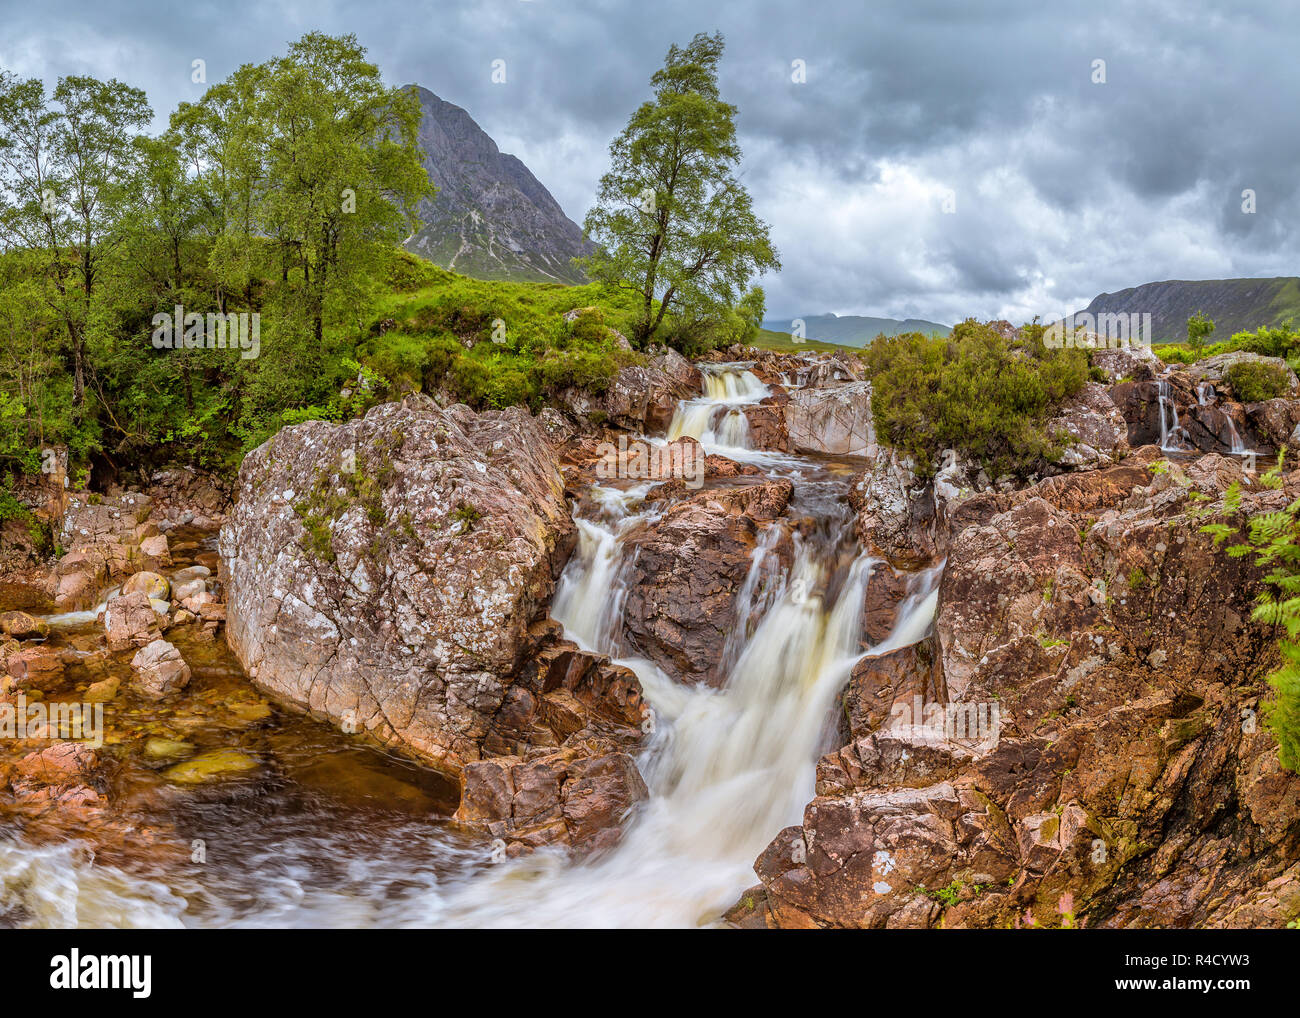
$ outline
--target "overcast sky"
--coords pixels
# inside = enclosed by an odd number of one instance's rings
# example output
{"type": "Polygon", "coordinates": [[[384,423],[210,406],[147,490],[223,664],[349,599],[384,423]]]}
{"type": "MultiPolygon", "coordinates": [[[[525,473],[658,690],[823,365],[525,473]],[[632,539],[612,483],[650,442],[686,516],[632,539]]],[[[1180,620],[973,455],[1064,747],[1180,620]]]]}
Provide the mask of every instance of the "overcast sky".
{"type": "Polygon", "coordinates": [[[308,30],[356,34],[391,84],[417,82],[468,111],[504,151],[518,155],[579,223],[607,164],[607,145],[642,100],[670,42],[686,43],[695,32],[721,30],[728,41],[720,75],[724,97],[738,106],[744,177],[759,215],[769,222],[785,268],[765,281],[770,317],[829,311],[953,322],[969,315],[1021,320],[1079,309],[1096,294],[1154,280],[1297,274],[1298,270],[1300,13],[1293,0],[1246,4],[1192,0],[899,0],[650,0],[496,0],[129,3],[0,0],[0,67],[53,84],[64,73],[116,77],[145,89],[162,125],[176,103],[203,94],[191,80],[192,60],[205,59],[209,84],[246,62],[261,62],[308,30]],[[492,61],[506,60],[506,83],[492,83],[492,61]],[[1244,189],[1255,191],[1256,212],[1242,212],[1244,189]],[[795,60],[806,62],[806,82],[791,80],[795,60]]]}

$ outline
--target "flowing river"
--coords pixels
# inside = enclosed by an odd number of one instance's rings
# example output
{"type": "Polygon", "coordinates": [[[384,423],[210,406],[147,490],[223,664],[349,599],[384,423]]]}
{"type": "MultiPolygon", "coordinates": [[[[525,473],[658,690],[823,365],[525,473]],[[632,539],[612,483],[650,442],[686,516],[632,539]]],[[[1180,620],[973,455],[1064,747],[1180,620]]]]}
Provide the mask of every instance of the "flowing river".
{"type": "MultiPolygon", "coordinates": [[[[876,648],[862,644],[863,601],[875,573],[889,567],[859,552],[844,495],[854,463],[750,450],[744,407],[765,398],[768,389],[743,365],[705,365],[705,394],[680,405],[667,437],[693,436],[713,452],[795,481],[789,516],[800,520],[791,567],[785,569],[772,548],[779,522],[761,533],[738,601],[736,627],[725,648],[726,680],[720,688],[680,685],[619,642],[627,565],[622,538],[658,510],[641,504],[649,485],[595,487],[583,501],[578,548],[561,578],[551,609],[571,640],[617,659],[638,673],[656,724],[638,761],[650,792],[613,850],[577,863],[551,849],[494,864],[485,845],[455,832],[444,820],[457,804],[455,786],[425,770],[359,747],[322,723],[278,715],[270,727],[211,726],[200,708],[249,685],[223,645],[181,648],[195,668],[184,732],[198,746],[235,743],[274,763],[274,775],[234,779],[210,788],[176,790],[143,765],[128,766],[118,779],[138,807],[178,832],[203,855],[155,852],[126,838],[120,852],[95,860],[76,840],[36,842],[0,817],[0,926],[698,926],[712,924],[755,880],[751,865],[777,832],[799,820],[813,794],[815,761],[835,743],[835,702],[858,658],[919,642],[933,624],[940,568],[913,574],[893,632],[876,648]]],[[[181,720],[141,705],[136,723],[145,734],[152,723],[173,735],[181,720]]],[[[61,618],[57,638],[71,641],[95,628],[93,618],[61,618]]]]}

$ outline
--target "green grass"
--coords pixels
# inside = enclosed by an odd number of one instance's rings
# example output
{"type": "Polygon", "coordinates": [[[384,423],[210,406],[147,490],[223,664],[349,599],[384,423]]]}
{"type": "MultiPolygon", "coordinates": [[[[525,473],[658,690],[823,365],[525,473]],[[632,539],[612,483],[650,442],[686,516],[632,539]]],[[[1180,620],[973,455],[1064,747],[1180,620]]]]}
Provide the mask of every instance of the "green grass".
{"type": "Polygon", "coordinates": [[[795,343],[789,334],[760,328],[757,333],[750,341],[750,345],[763,349],[785,353],[816,352],[842,352],[855,354],[859,352],[858,348],[828,343],[810,339],[800,343],[795,343]]]}

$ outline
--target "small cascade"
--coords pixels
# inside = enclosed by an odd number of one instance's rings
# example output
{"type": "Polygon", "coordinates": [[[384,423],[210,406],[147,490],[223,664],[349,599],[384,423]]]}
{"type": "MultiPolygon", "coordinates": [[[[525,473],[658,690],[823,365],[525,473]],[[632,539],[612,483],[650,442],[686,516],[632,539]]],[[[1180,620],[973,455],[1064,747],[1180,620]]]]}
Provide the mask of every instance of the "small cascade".
{"type": "Polygon", "coordinates": [[[645,496],[649,484],[625,492],[614,488],[594,487],[591,494],[600,509],[599,521],[576,518],[579,538],[577,547],[557,586],[551,609],[552,616],[563,624],[569,637],[585,649],[608,653],[616,652],[619,644],[618,631],[627,590],[624,574],[622,537],[650,513],[631,513],[629,508],[645,496]]]}
{"type": "Polygon", "coordinates": [[[747,416],[741,411],[733,410],[727,412],[720,420],[714,432],[715,438],[710,444],[716,444],[732,448],[749,449],[749,425],[747,416]]]}
{"type": "Polygon", "coordinates": [[[668,429],[667,437],[670,441],[685,437],[695,438],[708,450],[749,450],[749,423],[742,407],[756,404],[769,395],[769,389],[743,364],[702,365],[704,396],[680,402],[668,429]]]}
{"type": "MultiPolygon", "coordinates": [[[[1232,455],[1246,457],[1254,454],[1254,451],[1247,448],[1241,436],[1231,415],[1224,411],[1222,415],[1226,423],[1229,434],[1229,450],[1232,455]]],[[[1203,381],[1197,384],[1196,392],[1199,405],[1203,407],[1213,406],[1218,401],[1218,394],[1213,384],[1207,381],[1203,381]]],[[[1175,414],[1175,425],[1177,419],[1175,414]]]]}
{"type": "Polygon", "coordinates": [[[1228,427],[1230,435],[1230,450],[1233,455],[1244,456],[1251,455],[1252,451],[1247,449],[1239,433],[1231,416],[1225,413],[1224,417],[1228,427]]]}
{"type": "MultiPolygon", "coordinates": [[[[541,852],[479,872],[443,888],[434,907],[436,920],[446,925],[513,926],[694,926],[711,922],[752,879],[753,860],[780,828],[797,822],[814,791],[815,763],[825,744],[834,701],[863,653],[885,653],[924,639],[933,623],[941,565],[916,575],[911,592],[900,607],[894,630],[877,648],[861,647],[862,615],[867,589],[878,562],[865,553],[857,553],[834,588],[835,564],[842,552],[856,546],[846,526],[835,540],[798,542],[790,570],[772,572],[771,545],[757,555],[737,614],[751,616],[752,633],[743,638],[723,689],[682,686],[642,659],[623,659],[638,675],[657,719],[657,731],[640,763],[651,794],[613,851],[591,863],[572,864],[559,855],[541,852]],[[775,588],[764,594],[760,576],[776,579],[775,588]]],[[[571,563],[569,570],[580,573],[590,568],[585,560],[571,563]]],[[[603,525],[615,540],[615,525],[603,525]]]]}
{"type": "Polygon", "coordinates": [[[1162,378],[1157,381],[1160,423],[1160,449],[1165,452],[1185,452],[1190,450],[1185,430],[1180,426],[1178,413],[1168,381],[1162,378]]]}

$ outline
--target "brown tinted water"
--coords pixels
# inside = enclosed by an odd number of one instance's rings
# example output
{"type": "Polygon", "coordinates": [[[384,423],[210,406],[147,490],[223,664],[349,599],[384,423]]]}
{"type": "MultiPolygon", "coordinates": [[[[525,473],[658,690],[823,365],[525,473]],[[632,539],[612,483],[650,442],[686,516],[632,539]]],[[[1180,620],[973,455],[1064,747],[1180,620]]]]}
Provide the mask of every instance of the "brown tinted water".
{"type": "MultiPolygon", "coordinates": [[[[121,692],[104,706],[103,787],[110,804],[108,815],[80,823],[32,816],[0,800],[0,926],[41,923],[40,889],[5,887],[3,866],[15,867],[16,853],[76,844],[71,858],[83,865],[115,867],[129,878],[165,885],[174,897],[164,910],[186,924],[257,922],[310,922],[312,896],[355,898],[357,904],[388,899],[436,882],[449,869],[484,860],[484,850],[460,837],[445,821],[457,804],[457,783],[438,773],[391,756],[324,723],[270,704],[251,684],[221,636],[205,642],[197,625],[176,626],[165,633],[193,669],[186,689],[156,702],[137,693],[131,682],[130,654],[107,654],[102,624],[92,618],[56,619],[48,644],[77,654],[57,685],[46,687],[45,701],[82,701],[89,684],[116,676],[121,692]],[[239,752],[254,761],[253,768],[194,784],[173,780],[170,767],[216,750],[239,752]]],[[[180,533],[172,543],[176,570],[210,555],[212,534],[180,533]]],[[[27,611],[40,608],[28,597],[21,600],[27,611]]],[[[328,911],[337,918],[338,901],[328,911]]]]}

